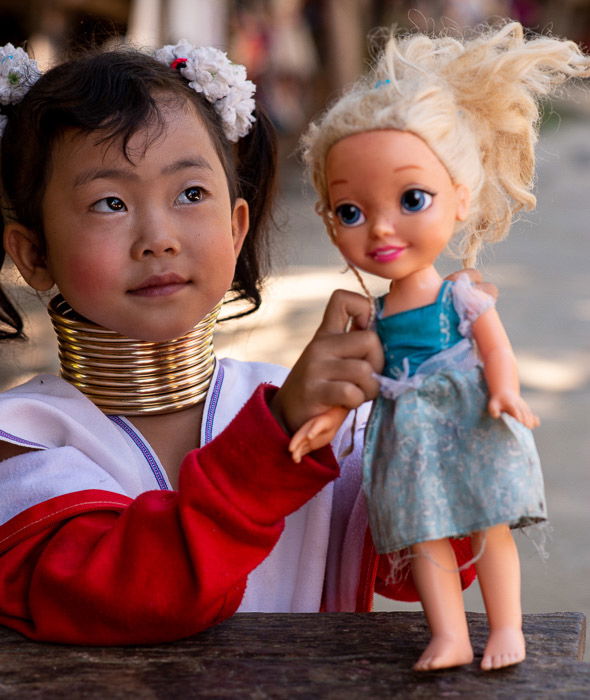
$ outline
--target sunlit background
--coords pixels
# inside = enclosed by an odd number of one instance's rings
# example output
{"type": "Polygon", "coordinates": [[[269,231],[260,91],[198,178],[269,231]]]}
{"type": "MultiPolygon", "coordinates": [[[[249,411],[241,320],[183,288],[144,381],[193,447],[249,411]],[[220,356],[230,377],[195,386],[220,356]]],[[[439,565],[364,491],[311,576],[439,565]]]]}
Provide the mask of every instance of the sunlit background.
{"type": "MultiPolygon", "coordinates": [[[[0,0],[0,43],[25,44],[44,68],[87,46],[115,45],[125,41],[141,46],[156,46],[186,38],[197,44],[212,44],[227,50],[233,60],[245,63],[279,132],[281,151],[281,192],[274,243],[275,272],[269,280],[262,309],[251,317],[221,325],[217,337],[218,354],[292,365],[314,331],[330,292],[337,287],[358,288],[325,237],[295,152],[298,138],[307,121],[362,71],[367,59],[366,36],[373,27],[395,24],[401,27],[459,32],[464,28],[510,16],[536,31],[547,31],[590,45],[590,2],[583,0],[458,0],[409,2],[404,0],[101,0],[0,0]]],[[[585,85],[548,106],[538,150],[537,210],[515,224],[508,240],[485,253],[480,265],[484,275],[501,289],[498,307],[517,351],[524,394],[543,419],[536,436],[544,467],[552,529],[546,548],[550,557],[543,561],[526,537],[518,537],[523,563],[523,599],[525,612],[572,610],[590,614],[590,282],[590,96],[585,94],[585,85]]],[[[29,343],[4,344],[0,349],[0,387],[12,386],[40,371],[56,371],[55,341],[44,311],[45,300],[21,287],[9,268],[2,279],[27,316],[29,343]]],[[[467,592],[467,608],[482,611],[477,589],[467,592]]],[[[444,260],[444,272],[459,268],[458,261],[444,260]]],[[[369,281],[375,293],[385,288],[381,280],[369,281]]],[[[392,609],[392,604],[378,598],[377,608],[392,609]]],[[[394,609],[413,609],[402,604],[394,609]]]]}

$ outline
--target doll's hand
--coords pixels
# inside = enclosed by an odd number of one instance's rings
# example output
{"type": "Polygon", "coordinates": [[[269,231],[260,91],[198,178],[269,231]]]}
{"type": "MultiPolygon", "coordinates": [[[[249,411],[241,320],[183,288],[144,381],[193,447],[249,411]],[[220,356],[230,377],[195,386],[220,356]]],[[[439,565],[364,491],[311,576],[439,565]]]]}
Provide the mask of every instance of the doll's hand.
{"type": "Polygon", "coordinates": [[[378,336],[372,331],[366,330],[370,314],[370,303],[365,297],[352,292],[337,290],[331,297],[319,328],[275,396],[270,407],[275,416],[288,432],[295,432],[305,423],[334,407],[341,407],[346,412],[375,397],[378,393],[378,383],[373,375],[383,368],[383,353],[378,336]],[[352,330],[346,332],[352,318],[352,330]]]}
{"type": "Polygon", "coordinates": [[[336,406],[308,421],[298,429],[292,438],[289,447],[293,459],[296,463],[300,462],[303,456],[330,443],[333,439],[349,412],[348,410],[342,407],[336,406]]]}
{"type": "Polygon", "coordinates": [[[529,406],[517,392],[509,392],[497,393],[491,396],[488,405],[488,409],[491,416],[495,418],[500,417],[501,412],[506,412],[530,429],[536,428],[540,423],[538,416],[534,414],[529,406]]]}
{"type": "Polygon", "coordinates": [[[477,270],[471,268],[467,268],[460,271],[452,273],[445,278],[447,280],[456,281],[459,276],[463,274],[467,274],[470,280],[476,287],[478,289],[484,292],[497,300],[499,294],[498,289],[494,284],[483,281],[481,273],[477,270]]]}

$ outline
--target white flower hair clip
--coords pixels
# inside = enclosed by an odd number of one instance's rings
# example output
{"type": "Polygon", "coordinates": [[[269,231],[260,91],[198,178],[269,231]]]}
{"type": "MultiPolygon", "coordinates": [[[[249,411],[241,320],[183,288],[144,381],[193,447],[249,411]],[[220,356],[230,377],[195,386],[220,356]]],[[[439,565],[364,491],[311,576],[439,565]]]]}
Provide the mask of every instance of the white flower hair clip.
{"type": "MultiPolygon", "coordinates": [[[[31,59],[23,49],[14,47],[11,42],[0,48],[0,105],[9,105],[19,103],[31,87],[41,75],[35,60],[31,59]]],[[[0,114],[0,138],[6,125],[7,117],[0,114]]]]}
{"type": "Polygon", "coordinates": [[[247,79],[245,66],[232,63],[224,52],[213,47],[194,47],[185,40],[181,40],[178,44],[165,46],[155,52],[155,59],[179,71],[188,82],[190,87],[205,97],[212,105],[221,118],[224,132],[228,140],[235,143],[249,132],[255,119],[254,115],[255,103],[253,96],[256,88],[253,82],[247,79]]]}

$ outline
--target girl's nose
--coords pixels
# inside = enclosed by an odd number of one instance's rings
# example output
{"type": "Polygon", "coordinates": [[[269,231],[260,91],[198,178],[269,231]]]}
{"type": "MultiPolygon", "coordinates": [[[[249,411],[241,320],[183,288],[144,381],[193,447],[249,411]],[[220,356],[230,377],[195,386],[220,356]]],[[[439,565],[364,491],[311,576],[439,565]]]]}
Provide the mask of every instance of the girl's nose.
{"type": "Polygon", "coordinates": [[[170,227],[162,224],[156,225],[155,222],[145,226],[140,234],[134,242],[132,249],[132,257],[135,259],[141,259],[152,256],[157,257],[168,255],[173,256],[177,255],[180,251],[180,239],[170,227]]]}

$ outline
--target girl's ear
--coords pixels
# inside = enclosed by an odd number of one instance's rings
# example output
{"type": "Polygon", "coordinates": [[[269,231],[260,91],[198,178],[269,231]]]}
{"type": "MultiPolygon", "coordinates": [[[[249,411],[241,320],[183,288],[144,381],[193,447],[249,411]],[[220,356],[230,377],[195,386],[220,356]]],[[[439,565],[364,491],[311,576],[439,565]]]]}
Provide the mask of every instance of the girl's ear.
{"type": "Polygon", "coordinates": [[[234,205],[231,222],[235,254],[237,259],[240,252],[249,228],[249,207],[247,201],[242,198],[237,198],[234,205]]]}
{"type": "Polygon", "coordinates": [[[470,189],[465,184],[456,184],[455,187],[457,207],[456,208],[456,220],[461,222],[466,220],[468,215],[471,197],[470,189]]]}
{"type": "Polygon", "coordinates": [[[30,286],[38,291],[47,291],[54,286],[54,281],[47,267],[45,258],[41,251],[38,236],[31,230],[16,222],[6,222],[4,230],[4,248],[14,262],[23,278],[30,286]]]}

